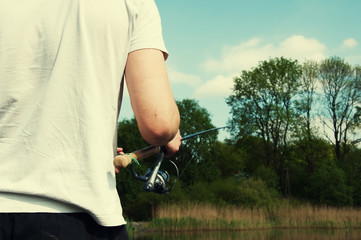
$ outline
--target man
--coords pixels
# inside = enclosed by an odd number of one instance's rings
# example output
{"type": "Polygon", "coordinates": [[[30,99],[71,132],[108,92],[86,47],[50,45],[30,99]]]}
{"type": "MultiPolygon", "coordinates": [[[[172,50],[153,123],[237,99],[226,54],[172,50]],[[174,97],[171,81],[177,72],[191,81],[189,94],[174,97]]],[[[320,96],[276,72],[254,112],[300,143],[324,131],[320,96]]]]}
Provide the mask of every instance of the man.
{"type": "Polygon", "coordinates": [[[180,144],[179,124],[180,118],[169,84],[164,61],[168,55],[163,42],[159,15],[153,0],[109,0],[105,1],[87,0],[32,0],[28,1],[12,0],[1,0],[0,5],[0,239],[128,239],[118,195],[116,191],[113,159],[117,152],[116,146],[117,120],[121,103],[124,72],[134,113],[142,136],[151,145],[166,146],[168,156],[177,151],[180,144]]]}

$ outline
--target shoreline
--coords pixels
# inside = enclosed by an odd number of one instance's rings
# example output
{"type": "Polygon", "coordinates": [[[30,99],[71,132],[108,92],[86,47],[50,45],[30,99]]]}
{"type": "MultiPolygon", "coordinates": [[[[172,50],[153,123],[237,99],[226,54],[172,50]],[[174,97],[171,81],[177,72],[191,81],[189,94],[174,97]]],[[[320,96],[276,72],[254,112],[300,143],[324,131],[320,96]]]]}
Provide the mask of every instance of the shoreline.
{"type": "Polygon", "coordinates": [[[149,221],[137,222],[129,221],[129,230],[137,233],[142,232],[177,232],[200,231],[232,231],[282,229],[345,229],[346,231],[354,229],[361,229],[361,208],[344,207],[340,208],[325,206],[313,206],[308,204],[302,205],[293,205],[283,202],[283,204],[276,206],[250,209],[241,207],[231,206],[216,206],[203,203],[189,203],[181,205],[162,205],[156,208],[153,215],[153,219],[149,221]]]}
{"type": "Polygon", "coordinates": [[[299,230],[308,229],[315,230],[319,229],[324,230],[340,230],[344,229],[345,231],[349,231],[361,229],[361,226],[276,226],[260,227],[238,228],[203,228],[205,227],[199,228],[176,228],[178,229],[164,227],[160,226],[161,227],[155,227],[151,225],[153,221],[139,222],[134,222],[130,221],[128,224],[129,231],[137,234],[158,233],[174,233],[197,232],[216,232],[223,231],[240,232],[244,231],[275,230],[299,230]]]}

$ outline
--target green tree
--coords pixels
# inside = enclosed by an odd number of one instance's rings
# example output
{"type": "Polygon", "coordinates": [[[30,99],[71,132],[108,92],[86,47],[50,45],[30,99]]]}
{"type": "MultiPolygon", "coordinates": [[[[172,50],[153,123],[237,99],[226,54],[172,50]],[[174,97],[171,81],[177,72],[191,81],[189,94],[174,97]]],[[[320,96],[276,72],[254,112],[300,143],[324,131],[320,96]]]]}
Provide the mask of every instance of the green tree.
{"type": "Polygon", "coordinates": [[[321,62],[320,69],[320,79],[323,89],[323,96],[327,111],[326,112],[326,117],[323,121],[325,126],[333,132],[333,140],[329,139],[334,143],[336,156],[339,161],[343,161],[348,152],[349,152],[352,140],[350,136],[359,126],[360,122],[361,114],[359,106],[361,103],[361,71],[360,67],[353,67],[342,59],[338,57],[332,57],[321,62]],[[332,123],[328,123],[326,119],[330,119],[332,123]]]}
{"type": "Polygon", "coordinates": [[[249,71],[243,71],[240,77],[234,78],[234,86],[232,95],[227,100],[227,104],[231,106],[231,110],[232,118],[230,123],[234,133],[233,137],[237,139],[246,136],[255,135],[261,137],[263,142],[266,160],[266,166],[271,166],[284,181],[284,173],[285,161],[288,157],[289,153],[288,142],[290,138],[290,132],[293,125],[298,120],[298,113],[295,109],[295,100],[299,90],[301,72],[301,67],[296,60],[291,60],[281,57],[261,62],[259,66],[249,71]]]}
{"type": "Polygon", "coordinates": [[[352,193],[353,189],[346,184],[346,177],[344,171],[336,165],[334,161],[331,160],[324,163],[316,170],[314,174],[311,178],[312,183],[310,189],[310,196],[316,201],[321,204],[340,206],[351,206],[353,203],[352,193]]]}
{"type": "Polygon", "coordinates": [[[302,64],[301,86],[299,94],[299,100],[296,102],[298,111],[300,112],[300,116],[299,121],[297,125],[295,125],[295,133],[298,139],[298,147],[302,147],[303,155],[305,160],[307,164],[308,171],[312,173],[314,170],[315,160],[316,162],[315,155],[318,150],[315,146],[317,141],[316,133],[311,125],[314,116],[313,112],[313,108],[315,104],[316,85],[318,80],[319,70],[319,66],[317,62],[313,61],[307,61],[302,64]]]}
{"type": "Polygon", "coordinates": [[[301,100],[299,101],[300,107],[300,111],[305,114],[304,118],[305,126],[303,127],[304,129],[307,140],[310,141],[313,135],[312,130],[311,124],[312,120],[312,109],[314,104],[316,87],[317,82],[318,78],[319,67],[317,62],[309,60],[303,63],[302,68],[301,83],[300,96],[301,100]]]}
{"type": "Polygon", "coordinates": [[[319,169],[322,165],[330,159],[334,159],[334,152],[332,147],[328,141],[322,138],[316,137],[312,137],[312,149],[316,150],[312,154],[312,170],[310,169],[310,165],[306,160],[309,153],[306,149],[310,147],[308,143],[306,137],[301,139],[293,142],[291,155],[287,165],[289,169],[290,186],[291,190],[292,196],[300,198],[309,198],[309,193],[308,189],[313,185],[313,181],[310,180],[313,175],[315,170],[319,169]]]}
{"type": "Polygon", "coordinates": [[[269,188],[276,189],[278,188],[278,182],[279,184],[278,176],[272,168],[266,167],[263,165],[256,170],[252,176],[255,179],[261,179],[269,188]]]}
{"type": "Polygon", "coordinates": [[[343,169],[346,175],[347,180],[347,184],[353,188],[353,200],[354,206],[360,207],[361,205],[361,163],[360,159],[361,153],[361,149],[354,146],[353,146],[349,153],[346,157],[345,161],[342,165],[342,169],[343,169]]]}
{"type": "Polygon", "coordinates": [[[238,151],[241,156],[242,156],[244,168],[243,169],[247,174],[251,174],[255,172],[259,167],[264,165],[265,163],[264,159],[266,159],[266,152],[264,146],[264,142],[261,137],[255,136],[248,136],[246,137],[240,138],[239,140],[234,143],[234,147],[239,150],[238,151]]]}
{"type": "MultiPolygon", "coordinates": [[[[205,178],[209,179],[216,175],[219,175],[217,169],[213,168],[201,168],[200,165],[203,161],[206,164],[210,162],[207,160],[211,158],[210,150],[212,149],[212,145],[216,143],[218,132],[214,131],[183,141],[179,152],[172,158],[179,167],[181,173],[186,167],[181,180],[187,184],[185,185],[190,185],[194,183],[195,179],[201,180],[205,178]]],[[[182,136],[184,136],[201,131],[210,129],[215,127],[211,122],[211,116],[207,109],[201,107],[197,101],[193,99],[185,99],[181,101],[176,101],[180,112],[181,120],[180,128],[182,136]]]]}
{"type": "Polygon", "coordinates": [[[262,180],[258,179],[256,180],[252,178],[242,180],[238,181],[233,177],[229,177],[221,181],[217,181],[211,184],[209,188],[217,197],[217,204],[230,204],[245,207],[255,208],[260,207],[268,207],[278,203],[279,197],[279,193],[274,189],[266,187],[268,186],[262,180]]]}
{"type": "Polygon", "coordinates": [[[220,173],[220,177],[225,178],[236,175],[244,171],[245,165],[244,158],[245,154],[242,150],[233,145],[220,142],[216,142],[212,147],[210,152],[210,156],[207,161],[204,162],[203,168],[207,168],[211,167],[217,169],[220,173]],[[210,163],[210,165],[207,164],[210,163]]]}

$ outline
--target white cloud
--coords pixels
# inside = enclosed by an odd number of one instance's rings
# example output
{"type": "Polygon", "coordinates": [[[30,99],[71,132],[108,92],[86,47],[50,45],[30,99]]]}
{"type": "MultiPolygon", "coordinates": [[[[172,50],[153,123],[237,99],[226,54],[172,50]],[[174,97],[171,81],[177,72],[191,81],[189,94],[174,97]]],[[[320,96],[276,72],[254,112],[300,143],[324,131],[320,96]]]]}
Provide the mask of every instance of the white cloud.
{"type": "Polygon", "coordinates": [[[349,39],[345,39],[342,44],[341,47],[341,48],[346,49],[350,49],[355,48],[358,44],[358,42],[353,38],[347,38],[349,39]]]}
{"type": "Polygon", "coordinates": [[[316,60],[324,59],[325,57],[326,46],[324,44],[313,38],[307,38],[303,36],[294,35],[277,44],[265,43],[263,45],[261,39],[257,38],[251,39],[236,46],[227,46],[223,48],[221,59],[218,60],[214,59],[209,59],[202,64],[203,68],[207,71],[222,72],[228,74],[232,72],[239,72],[242,70],[247,70],[257,66],[260,61],[266,60],[272,57],[278,57],[283,56],[289,58],[301,60],[309,59],[316,60]]]}
{"type": "Polygon", "coordinates": [[[200,84],[201,83],[201,79],[199,76],[190,74],[183,73],[178,71],[171,67],[168,67],[167,69],[170,82],[175,83],[181,83],[192,86],[196,86],[200,84]]]}
{"type": "Polygon", "coordinates": [[[325,58],[325,54],[326,46],[320,42],[316,39],[312,38],[306,38],[303,36],[293,36],[289,38],[280,43],[279,47],[276,51],[274,56],[282,56],[289,57],[294,59],[303,60],[320,60],[325,58]]]}
{"type": "Polygon", "coordinates": [[[236,46],[224,46],[222,50],[222,55],[220,59],[208,59],[201,65],[206,71],[218,73],[219,75],[199,86],[196,90],[194,96],[198,98],[214,96],[215,97],[226,97],[230,95],[233,84],[233,78],[243,70],[249,70],[253,67],[256,67],[260,61],[268,60],[271,57],[278,57],[282,56],[293,59],[304,60],[320,60],[325,58],[326,46],[314,38],[305,38],[304,36],[294,35],[276,44],[266,43],[262,43],[261,38],[253,38],[236,46]]]}
{"type": "Polygon", "coordinates": [[[233,84],[233,76],[225,76],[219,75],[208,81],[203,84],[195,91],[194,98],[211,97],[226,97],[230,95],[232,90],[233,84]]]}

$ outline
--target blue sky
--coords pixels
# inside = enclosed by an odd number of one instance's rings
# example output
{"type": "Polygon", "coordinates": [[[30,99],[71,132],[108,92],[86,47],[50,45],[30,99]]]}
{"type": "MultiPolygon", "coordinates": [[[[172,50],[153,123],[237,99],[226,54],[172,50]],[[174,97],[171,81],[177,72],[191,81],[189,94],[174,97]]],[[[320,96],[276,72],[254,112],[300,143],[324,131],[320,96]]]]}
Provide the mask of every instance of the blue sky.
{"type": "MultiPolygon", "coordinates": [[[[302,61],[310,59],[319,61],[330,56],[339,56],[352,65],[361,65],[361,1],[355,0],[258,0],[155,0],[162,18],[163,34],[167,48],[170,54],[167,64],[168,72],[174,94],[176,99],[193,98],[199,101],[200,106],[205,107],[210,113],[212,117],[212,123],[218,127],[226,125],[230,110],[224,99],[230,95],[234,77],[238,75],[243,70],[248,70],[256,66],[261,61],[274,57],[282,56],[302,61]]],[[[121,113],[123,117],[129,118],[133,115],[126,95],[121,113]]],[[[224,132],[220,138],[228,136],[224,132]]]]}

